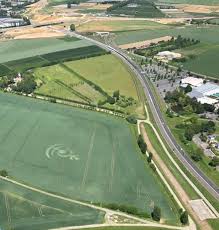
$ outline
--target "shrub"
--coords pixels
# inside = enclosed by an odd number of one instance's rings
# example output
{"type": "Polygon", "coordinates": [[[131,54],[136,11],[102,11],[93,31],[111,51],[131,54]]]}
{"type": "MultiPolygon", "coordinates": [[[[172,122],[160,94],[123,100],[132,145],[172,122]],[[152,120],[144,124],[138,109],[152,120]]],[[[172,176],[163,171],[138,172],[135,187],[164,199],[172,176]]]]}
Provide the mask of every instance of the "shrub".
{"type": "Polygon", "coordinates": [[[194,154],[190,157],[196,162],[197,162],[201,160],[202,160],[202,159],[201,155],[196,153],[197,154],[194,154]]]}
{"type": "Polygon", "coordinates": [[[152,163],[150,163],[150,166],[153,171],[156,172],[156,170],[157,170],[155,165],[152,163]]]}
{"type": "Polygon", "coordinates": [[[109,96],[107,98],[107,102],[112,105],[115,104],[115,99],[113,97],[109,96]]]}
{"type": "Polygon", "coordinates": [[[188,215],[187,211],[186,211],[182,212],[182,213],[180,217],[180,219],[181,223],[185,225],[186,224],[188,224],[188,215]]]}
{"type": "Polygon", "coordinates": [[[131,115],[126,118],[126,119],[129,123],[133,124],[137,124],[137,120],[135,116],[133,115],[131,115]]]}
{"type": "Polygon", "coordinates": [[[75,25],[73,24],[70,25],[70,30],[73,31],[75,31],[75,25]]]}
{"type": "Polygon", "coordinates": [[[138,138],[137,142],[140,149],[143,154],[145,154],[147,149],[147,146],[142,137],[142,135],[139,135],[138,138]]]}
{"type": "Polygon", "coordinates": [[[210,160],[209,164],[211,167],[215,167],[219,165],[219,158],[215,156],[216,157],[213,157],[211,161],[210,160]]]}
{"type": "Polygon", "coordinates": [[[153,220],[158,221],[160,221],[161,215],[161,210],[158,206],[154,206],[154,208],[151,214],[153,220]]]}
{"type": "Polygon", "coordinates": [[[0,170],[0,176],[5,177],[9,176],[8,175],[7,171],[5,170],[0,170]]]}
{"type": "Polygon", "coordinates": [[[150,151],[149,153],[149,157],[148,155],[147,162],[150,163],[151,163],[153,156],[153,155],[150,151]]]}

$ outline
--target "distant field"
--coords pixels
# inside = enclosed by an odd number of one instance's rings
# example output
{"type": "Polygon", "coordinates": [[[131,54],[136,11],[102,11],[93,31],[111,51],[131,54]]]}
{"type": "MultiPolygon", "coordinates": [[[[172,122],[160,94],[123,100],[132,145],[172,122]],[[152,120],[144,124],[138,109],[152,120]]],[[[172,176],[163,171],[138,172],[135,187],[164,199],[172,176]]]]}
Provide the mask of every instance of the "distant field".
{"type": "Polygon", "coordinates": [[[219,33],[219,27],[213,26],[205,26],[201,27],[191,26],[188,27],[169,27],[168,29],[164,28],[160,28],[159,30],[152,30],[132,31],[126,32],[116,33],[116,41],[118,45],[134,42],[157,38],[163,36],[175,36],[182,35],[183,37],[190,38],[198,39],[202,42],[198,45],[179,51],[183,53],[193,54],[197,57],[186,62],[182,64],[190,70],[199,73],[207,75],[214,77],[219,77],[218,64],[218,53],[219,39],[218,41],[219,33]]]}
{"type": "Polygon", "coordinates": [[[41,194],[1,180],[0,187],[0,203],[1,207],[0,214],[0,222],[1,229],[26,230],[33,230],[46,229],[69,226],[102,223],[104,217],[104,213],[87,207],[64,201],[41,194]]]}
{"type": "Polygon", "coordinates": [[[147,18],[164,17],[165,15],[154,5],[153,1],[148,0],[131,0],[133,1],[128,1],[126,4],[125,2],[122,4],[114,4],[113,7],[107,9],[107,13],[113,15],[122,15],[135,17],[139,18],[144,17],[142,18],[147,18]],[[117,7],[115,6],[120,5],[117,7]]]}
{"type": "Polygon", "coordinates": [[[89,45],[91,46],[75,48],[66,50],[58,51],[31,57],[21,59],[17,60],[13,60],[8,62],[2,63],[0,66],[0,75],[2,75],[7,74],[8,70],[19,72],[23,72],[27,70],[39,67],[51,65],[57,63],[58,63],[69,60],[75,60],[96,56],[102,55],[107,53],[106,51],[94,45],[89,45]]]}
{"type": "Polygon", "coordinates": [[[83,40],[79,40],[76,38],[69,41],[67,39],[57,38],[44,38],[40,39],[32,39],[16,40],[4,41],[0,42],[0,63],[6,62],[14,60],[17,60],[29,57],[33,57],[33,56],[45,54],[58,51],[76,48],[89,46],[93,44],[91,43],[83,40]]]}
{"type": "MultiPolygon", "coordinates": [[[[49,0],[48,3],[49,1],[49,5],[53,6],[58,5],[66,4],[70,1],[66,0],[49,0]]],[[[78,0],[78,2],[85,2],[89,0],[87,0],[78,0]]]]}
{"type": "Polygon", "coordinates": [[[176,217],[174,211],[174,204],[169,200],[164,188],[148,165],[142,160],[142,155],[138,150],[135,138],[132,136],[130,128],[124,120],[101,114],[84,110],[74,109],[63,105],[51,104],[33,99],[7,94],[0,94],[0,126],[1,124],[0,135],[1,145],[0,168],[4,168],[8,171],[9,175],[28,184],[50,191],[68,196],[76,199],[95,202],[123,204],[136,207],[140,210],[150,213],[154,203],[161,207],[163,218],[169,220],[176,221],[176,217]]]}
{"type": "Polygon", "coordinates": [[[165,3],[175,3],[186,4],[190,4],[205,5],[219,5],[219,1],[217,0],[158,0],[158,2],[165,3]]]}
{"type": "Polygon", "coordinates": [[[214,77],[219,78],[219,69],[218,65],[219,55],[219,45],[214,45],[205,44],[201,45],[198,45],[193,47],[187,48],[180,50],[176,50],[176,52],[179,52],[188,57],[189,55],[193,55],[195,56],[184,63],[182,63],[185,68],[192,71],[199,73],[200,73],[214,77]]]}
{"type": "Polygon", "coordinates": [[[139,41],[142,41],[168,35],[173,36],[181,35],[185,37],[197,39],[199,39],[204,43],[217,44],[219,43],[218,39],[219,33],[219,27],[212,26],[208,25],[210,26],[199,26],[201,27],[193,26],[180,26],[182,27],[171,26],[169,27],[163,26],[163,28],[159,28],[158,30],[154,29],[143,30],[139,31],[133,31],[117,32],[116,35],[116,43],[120,45],[123,44],[139,41]]]}
{"type": "Polygon", "coordinates": [[[96,31],[130,31],[134,30],[153,29],[157,29],[160,27],[168,27],[163,25],[162,24],[150,21],[142,20],[128,20],[120,21],[122,20],[115,21],[117,20],[106,21],[100,20],[102,21],[93,21],[83,24],[78,27],[77,26],[77,30],[81,32],[96,31]]]}

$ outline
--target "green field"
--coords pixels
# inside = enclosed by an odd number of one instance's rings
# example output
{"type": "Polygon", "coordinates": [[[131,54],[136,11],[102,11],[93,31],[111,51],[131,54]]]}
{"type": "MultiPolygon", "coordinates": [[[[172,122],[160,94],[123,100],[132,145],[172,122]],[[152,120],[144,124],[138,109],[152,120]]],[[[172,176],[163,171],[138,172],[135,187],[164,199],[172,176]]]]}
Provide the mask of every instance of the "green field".
{"type": "Polygon", "coordinates": [[[165,15],[154,5],[153,1],[147,0],[149,1],[143,0],[129,0],[129,1],[121,3],[117,3],[115,4],[111,7],[107,9],[107,13],[111,15],[119,16],[122,15],[134,17],[141,18],[141,17],[146,18],[164,17],[165,15]]]}
{"type": "Polygon", "coordinates": [[[41,39],[34,39],[14,40],[4,41],[0,42],[0,63],[6,62],[14,60],[17,60],[29,57],[33,57],[33,56],[45,54],[58,51],[76,48],[89,46],[92,45],[90,42],[82,40],[78,40],[77,38],[73,39],[70,42],[68,39],[58,38],[43,38],[41,39]]]}
{"type": "Polygon", "coordinates": [[[38,93],[51,96],[58,97],[65,99],[74,100],[81,102],[86,102],[90,102],[85,99],[88,98],[92,101],[97,102],[104,99],[104,98],[100,93],[96,91],[90,86],[78,78],[76,74],[70,72],[61,66],[62,65],[57,64],[57,65],[50,66],[36,69],[34,72],[35,78],[36,76],[37,81],[43,82],[43,85],[36,90],[36,93],[38,93]],[[85,96],[86,98],[83,98],[83,96],[80,97],[79,93],[85,96]],[[66,87],[62,84],[58,84],[61,82],[60,81],[66,85],[66,87]],[[78,91],[79,94],[77,94],[78,91]]]}
{"type": "Polygon", "coordinates": [[[187,57],[192,54],[192,58],[190,58],[184,63],[183,64],[184,68],[192,71],[217,78],[219,78],[219,70],[218,66],[219,54],[219,42],[217,45],[203,44],[198,45],[180,50],[176,50],[176,52],[180,52],[182,54],[186,57],[187,57]]]}
{"type": "Polygon", "coordinates": [[[153,172],[148,165],[143,161],[142,156],[137,147],[136,140],[132,135],[128,124],[123,120],[97,113],[84,110],[74,109],[63,105],[51,104],[33,99],[7,94],[0,94],[0,104],[1,108],[0,115],[0,138],[1,142],[0,149],[1,154],[0,159],[0,168],[6,169],[11,177],[40,188],[81,200],[104,203],[114,203],[127,205],[136,207],[140,210],[150,213],[153,204],[160,206],[163,211],[162,215],[164,219],[176,221],[176,213],[173,212],[174,208],[163,190],[165,188],[158,184],[153,172]]]}
{"type": "Polygon", "coordinates": [[[107,53],[107,52],[99,47],[94,45],[89,46],[76,48],[65,50],[58,51],[30,57],[17,60],[14,60],[0,64],[0,75],[4,76],[6,74],[11,71],[20,72],[24,72],[24,71],[39,67],[52,65],[56,63],[60,63],[69,60],[76,60],[91,57],[102,55],[107,53]]]}
{"type": "Polygon", "coordinates": [[[85,23],[82,24],[77,27],[77,31],[81,32],[94,31],[131,31],[136,30],[153,29],[164,28],[164,27],[168,28],[169,27],[156,22],[143,20],[125,20],[121,22],[121,20],[115,21],[117,20],[111,21],[106,21],[103,20],[99,21],[92,21],[85,23]]]}
{"type": "MultiPolygon", "coordinates": [[[[117,58],[113,55],[109,54],[75,61],[65,62],[64,65],[56,65],[35,69],[34,75],[39,81],[44,83],[35,91],[38,93],[77,101],[84,102],[89,102],[89,98],[91,103],[97,104],[101,99],[102,101],[107,98],[87,83],[82,79],[84,78],[101,87],[107,94],[111,96],[115,90],[119,90],[121,95],[124,95],[126,98],[131,97],[138,103],[124,108],[116,106],[119,110],[133,113],[142,112],[142,106],[133,80],[133,76],[129,69],[117,58]],[[69,87],[64,87],[64,85],[58,84],[57,79],[69,87]],[[83,98],[84,95],[87,98],[83,98]]],[[[108,104],[109,108],[114,107],[108,104]]]]}
{"type": "Polygon", "coordinates": [[[133,42],[146,40],[160,37],[168,35],[175,36],[182,35],[182,37],[198,39],[202,42],[199,45],[193,46],[186,49],[179,50],[179,52],[192,54],[196,57],[193,59],[191,59],[184,63],[185,68],[191,71],[197,72],[201,74],[207,75],[218,78],[219,76],[218,67],[219,39],[218,41],[219,33],[219,27],[208,25],[209,26],[195,27],[197,26],[174,27],[174,26],[166,28],[166,26],[157,30],[151,30],[133,31],[116,33],[116,40],[117,44],[124,44],[133,42]]]}
{"type": "Polygon", "coordinates": [[[65,201],[23,188],[17,185],[12,184],[8,182],[1,180],[0,185],[0,203],[1,207],[0,214],[0,229],[27,230],[29,229],[34,230],[42,230],[52,228],[62,227],[67,226],[82,225],[99,223],[103,222],[104,213],[85,206],[77,205],[77,204],[65,201]]]}

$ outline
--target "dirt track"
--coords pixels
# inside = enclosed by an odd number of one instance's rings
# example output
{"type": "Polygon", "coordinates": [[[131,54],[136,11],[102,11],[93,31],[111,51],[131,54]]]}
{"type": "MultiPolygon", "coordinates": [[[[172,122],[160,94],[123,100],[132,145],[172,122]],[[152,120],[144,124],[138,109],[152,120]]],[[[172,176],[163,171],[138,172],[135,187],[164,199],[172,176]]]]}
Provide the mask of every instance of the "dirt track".
{"type": "Polygon", "coordinates": [[[175,177],[163,161],[160,157],[159,155],[153,147],[149,139],[143,124],[142,122],[140,125],[141,132],[144,139],[147,144],[148,148],[149,151],[152,152],[154,160],[159,167],[163,173],[165,177],[168,181],[169,183],[177,194],[183,204],[190,213],[192,217],[195,221],[199,225],[202,230],[212,230],[211,226],[206,222],[208,221],[201,221],[191,207],[189,203],[190,199],[189,197],[182,186],[179,183],[176,179],[175,177]]]}

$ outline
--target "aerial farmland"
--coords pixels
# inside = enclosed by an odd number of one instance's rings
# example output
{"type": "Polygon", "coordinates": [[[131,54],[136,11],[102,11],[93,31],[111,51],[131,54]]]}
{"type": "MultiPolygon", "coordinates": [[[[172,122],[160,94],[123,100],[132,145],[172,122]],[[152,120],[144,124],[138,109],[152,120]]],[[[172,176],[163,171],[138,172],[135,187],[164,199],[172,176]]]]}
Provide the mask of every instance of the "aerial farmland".
{"type": "Polygon", "coordinates": [[[219,125],[218,121],[219,107],[218,63],[219,39],[219,3],[215,0],[201,1],[172,0],[79,0],[75,1],[59,0],[26,1],[19,9],[13,2],[0,2],[0,17],[22,19],[26,24],[12,24],[0,30],[0,224],[0,230],[66,230],[77,229],[124,230],[177,230],[218,230],[219,208],[218,178],[219,168],[219,125]]]}

